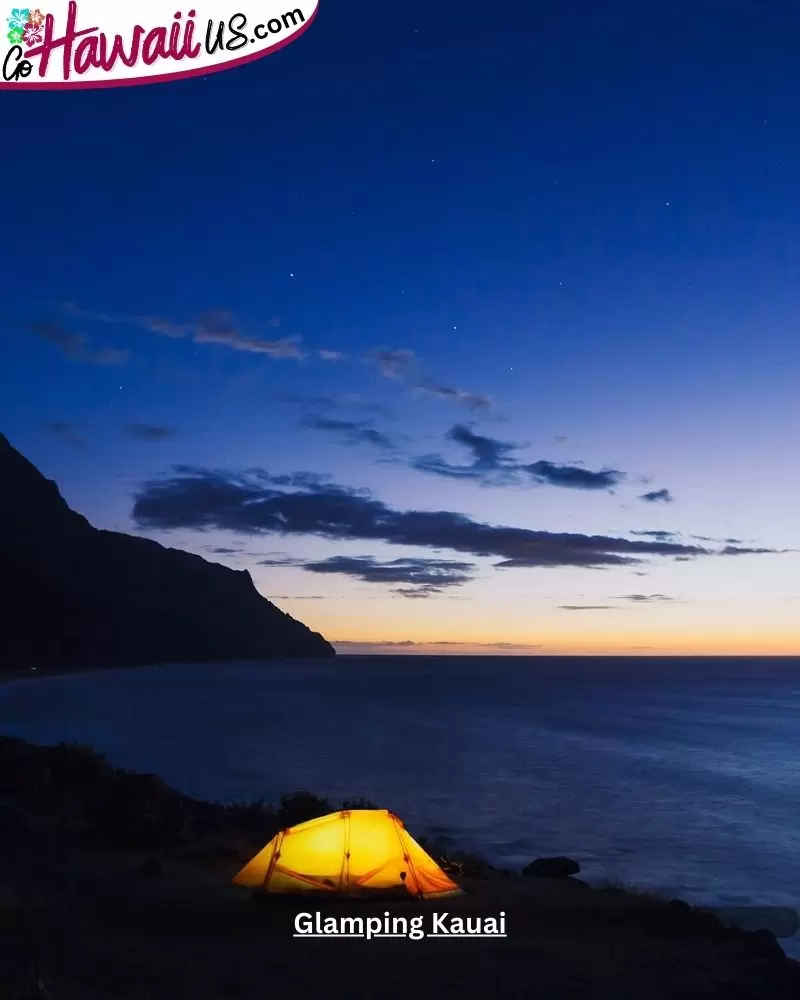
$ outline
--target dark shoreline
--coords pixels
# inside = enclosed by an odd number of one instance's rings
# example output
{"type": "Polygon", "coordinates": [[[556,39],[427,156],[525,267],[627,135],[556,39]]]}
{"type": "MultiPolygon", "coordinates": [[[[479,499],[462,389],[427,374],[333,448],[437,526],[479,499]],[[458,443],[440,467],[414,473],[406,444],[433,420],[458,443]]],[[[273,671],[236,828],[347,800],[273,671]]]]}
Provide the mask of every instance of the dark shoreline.
{"type": "Polygon", "coordinates": [[[135,670],[160,666],[167,667],[179,667],[219,665],[222,670],[227,663],[259,662],[266,666],[275,662],[315,662],[332,664],[378,660],[416,662],[435,660],[442,664],[492,659],[501,662],[521,661],[546,663],[623,664],[645,663],[689,666],[694,663],[719,664],[734,663],[738,665],[763,663],[800,664],[800,654],[623,654],[553,654],[445,653],[441,652],[411,653],[360,653],[342,652],[333,657],[295,656],[254,660],[237,658],[226,660],[177,660],[137,663],[94,664],[89,666],[61,665],[43,667],[31,666],[8,667],[0,664],[0,683],[12,680],[31,679],[66,676],[81,676],[118,670],[135,670]]]}
{"type": "Polygon", "coordinates": [[[114,664],[110,666],[98,665],[79,667],[66,665],[42,668],[22,667],[4,667],[0,664],[0,684],[24,680],[43,680],[60,677],[77,678],[114,672],[136,671],[164,667],[189,668],[195,666],[218,666],[222,671],[227,663],[236,662],[257,662],[267,666],[271,663],[280,662],[295,662],[300,663],[309,662],[330,663],[335,662],[335,658],[315,657],[289,657],[257,661],[182,661],[133,664],[114,664]]]}
{"type": "Polygon", "coordinates": [[[280,829],[345,806],[370,807],[371,803],[332,803],[307,792],[283,798],[278,804],[223,805],[190,799],[151,776],[111,768],[102,756],[80,746],[41,747],[0,736],[0,996],[14,1000],[46,995],[32,990],[34,971],[55,1000],[143,1000],[263,998],[265,961],[272,991],[280,997],[361,995],[371,979],[384,997],[408,996],[408,984],[392,970],[409,960],[403,948],[412,946],[420,996],[528,996],[531,988],[552,1000],[593,997],[611,1000],[670,1000],[795,999],[800,995],[800,964],[787,958],[771,933],[724,927],[716,918],[677,900],[666,900],[625,888],[591,888],[573,878],[529,878],[496,869],[469,855],[438,856],[434,844],[425,847],[466,890],[465,895],[443,903],[403,901],[398,912],[508,913],[509,941],[454,942],[447,946],[450,959],[442,963],[442,944],[422,942],[321,943],[318,950],[292,939],[291,922],[298,911],[383,913],[387,903],[284,901],[288,905],[251,907],[248,895],[229,885],[234,874],[280,829]]]}

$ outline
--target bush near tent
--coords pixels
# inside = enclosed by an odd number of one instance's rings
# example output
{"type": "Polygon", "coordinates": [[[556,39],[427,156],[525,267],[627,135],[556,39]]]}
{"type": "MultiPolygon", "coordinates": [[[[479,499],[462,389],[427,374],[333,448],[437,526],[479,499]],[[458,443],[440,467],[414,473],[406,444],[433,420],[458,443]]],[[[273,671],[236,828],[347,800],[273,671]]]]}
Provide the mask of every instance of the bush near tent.
{"type": "MultiPolygon", "coordinates": [[[[156,852],[178,851],[186,855],[219,860],[234,859],[244,863],[258,846],[266,843],[281,830],[344,809],[375,809],[377,805],[366,799],[355,799],[338,804],[306,790],[282,796],[275,806],[264,802],[223,804],[198,801],[173,790],[155,776],[141,775],[111,766],[102,754],[77,743],[62,743],[49,747],[36,746],[19,739],[0,736],[0,840],[19,835],[20,824],[35,838],[55,839],[55,843],[80,842],[100,846],[156,852]]],[[[495,871],[478,857],[453,850],[449,842],[419,839],[420,843],[441,869],[451,876],[490,877],[495,871]]]]}

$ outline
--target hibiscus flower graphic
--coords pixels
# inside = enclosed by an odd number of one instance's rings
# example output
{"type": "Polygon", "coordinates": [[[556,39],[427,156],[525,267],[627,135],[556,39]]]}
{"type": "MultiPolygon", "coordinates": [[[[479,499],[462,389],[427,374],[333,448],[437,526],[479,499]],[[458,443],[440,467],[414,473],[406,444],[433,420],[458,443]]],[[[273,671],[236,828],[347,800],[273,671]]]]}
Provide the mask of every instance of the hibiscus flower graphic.
{"type": "Polygon", "coordinates": [[[17,45],[22,43],[23,37],[23,31],[19,28],[14,28],[8,32],[7,36],[8,42],[12,45],[17,45]]]}
{"type": "Polygon", "coordinates": [[[29,11],[28,24],[37,27],[43,25],[46,18],[46,15],[39,9],[29,11]]]}
{"type": "Polygon", "coordinates": [[[10,30],[18,29],[23,30],[28,22],[30,15],[30,10],[26,8],[13,8],[11,12],[11,16],[7,19],[10,30]]]}
{"type": "Polygon", "coordinates": [[[28,23],[24,31],[24,41],[27,46],[33,46],[41,43],[43,39],[43,33],[41,27],[28,23]]]}

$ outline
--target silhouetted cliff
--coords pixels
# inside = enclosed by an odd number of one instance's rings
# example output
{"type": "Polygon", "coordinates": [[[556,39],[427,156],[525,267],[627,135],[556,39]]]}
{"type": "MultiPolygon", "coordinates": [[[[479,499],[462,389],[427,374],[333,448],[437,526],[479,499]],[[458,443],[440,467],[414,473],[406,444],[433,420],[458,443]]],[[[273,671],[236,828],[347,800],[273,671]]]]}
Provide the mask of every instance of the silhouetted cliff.
{"type": "Polygon", "coordinates": [[[54,482],[48,481],[0,434],[0,663],[4,666],[108,666],[153,663],[334,656],[334,650],[325,639],[271,604],[256,591],[250,576],[146,539],[97,529],[67,506],[54,482]]]}

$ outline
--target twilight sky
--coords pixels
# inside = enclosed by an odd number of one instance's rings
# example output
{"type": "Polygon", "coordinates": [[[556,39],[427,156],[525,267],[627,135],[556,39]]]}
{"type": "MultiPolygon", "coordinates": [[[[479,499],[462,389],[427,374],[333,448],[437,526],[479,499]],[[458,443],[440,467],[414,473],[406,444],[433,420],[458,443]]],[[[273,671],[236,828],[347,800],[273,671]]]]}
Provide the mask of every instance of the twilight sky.
{"type": "Polygon", "coordinates": [[[259,591],[348,651],[651,653],[800,653],[800,562],[797,511],[800,337],[800,13],[794,3],[697,0],[658,8],[631,2],[492,5],[412,0],[396,7],[360,0],[324,0],[316,22],[298,41],[264,60],[202,79],[125,89],[5,96],[15,141],[0,163],[6,193],[2,247],[7,288],[0,317],[0,429],[96,526],[138,533],[251,573],[259,591]]]}

